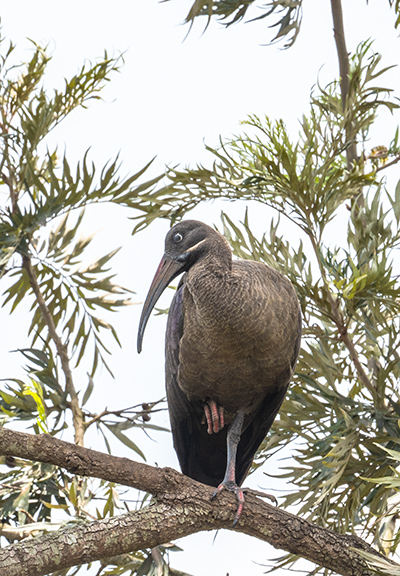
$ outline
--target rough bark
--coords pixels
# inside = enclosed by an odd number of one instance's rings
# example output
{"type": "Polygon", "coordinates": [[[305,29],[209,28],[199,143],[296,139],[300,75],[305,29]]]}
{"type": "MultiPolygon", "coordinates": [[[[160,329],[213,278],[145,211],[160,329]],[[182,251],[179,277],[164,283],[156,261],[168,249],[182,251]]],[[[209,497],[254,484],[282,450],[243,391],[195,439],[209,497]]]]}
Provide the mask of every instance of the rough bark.
{"type": "MultiPolygon", "coordinates": [[[[126,459],[108,455],[59,440],[45,434],[35,436],[0,428],[0,455],[24,458],[60,466],[75,474],[100,478],[147,491],[154,495],[154,502],[141,510],[105,520],[77,525],[10,545],[0,551],[0,575],[5,576],[41,576],[57,570],[145,548],[151,548],[165,542],[205,530],[220,529],[231,529],[237,503],[232,493],[221,493],[215,501],[211,502],[210,497],[214,489],[199,483],[169,468],[160,469],[126,459]]],[[[345,576],[372,576],[373,572],[368,567],[365,561],[357,553],[357,549],[377,554],[369,545],[357,537],[337,534],[268,504],[248,493],[243,514],[235,529],[269,543],[275,547],[303,557],[345,576]]]]}

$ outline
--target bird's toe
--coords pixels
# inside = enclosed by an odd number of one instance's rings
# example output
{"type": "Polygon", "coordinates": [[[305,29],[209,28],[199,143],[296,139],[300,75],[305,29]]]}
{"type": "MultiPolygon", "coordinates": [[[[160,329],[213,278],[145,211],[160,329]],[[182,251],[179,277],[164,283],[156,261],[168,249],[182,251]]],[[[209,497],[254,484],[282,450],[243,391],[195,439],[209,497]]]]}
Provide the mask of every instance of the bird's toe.
{"type": "Polygon", "coordinates": [[[217,433],[224,428],[224,408],[216,403],[214,400],[208,400],[204,405],[204,413],[206,418],[207,426],[207,430],[209,434],[217,433]]]}
{"type": "Polygon", "coordinates": [[[278,502],[275,496],[271,494],[249,488],[243,488],[243,492],[246,494],[251,494],[255,496],[263,498],[267,498],[271,501],[277,506],[278,502]]]}

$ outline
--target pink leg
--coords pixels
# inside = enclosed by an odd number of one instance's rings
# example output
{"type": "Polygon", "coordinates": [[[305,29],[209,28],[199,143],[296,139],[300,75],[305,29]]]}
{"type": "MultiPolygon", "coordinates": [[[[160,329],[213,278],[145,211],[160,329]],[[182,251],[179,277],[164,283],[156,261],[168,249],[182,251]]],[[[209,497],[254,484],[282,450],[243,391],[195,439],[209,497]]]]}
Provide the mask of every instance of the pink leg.
{"type": "MultiPolygon", "coordinates": [[[[238,412],[235,417],[229,428],[227,436],[227,464],[224,478],[211,497],[211,501],[224,489],[234,492],[238,504],[234,521],[233,526],[237,524],[243,511],[245,500],[244,493],[250,493],[259,496],[268,498],[276,503],[276,498],[268,494],[238,486],[236,480],[236,457],[238,444],[240,440],[242,428],[244,420],[244,412],[238,412]]],[[[219,432],[224,426],[224,412],[222,407],[218,407],[214,401],[209,401],[204,407],[208,428],[208,433],[219,432]]]]}
{"type": "Polygon", "coordinates": [[[244,506],[244,493],[242,488],[237,485],[236,480],[236,458],[237,448],[240,438],[244,417],[244,412],[238,412],[235,417],[228,431],[227,440],[227,463],[225,475],[223,480],[214,493],[212,499],[220,492],[224,489],[234,492],[238,502],[238,506],[233,526],[237,524],[244,506]]]}

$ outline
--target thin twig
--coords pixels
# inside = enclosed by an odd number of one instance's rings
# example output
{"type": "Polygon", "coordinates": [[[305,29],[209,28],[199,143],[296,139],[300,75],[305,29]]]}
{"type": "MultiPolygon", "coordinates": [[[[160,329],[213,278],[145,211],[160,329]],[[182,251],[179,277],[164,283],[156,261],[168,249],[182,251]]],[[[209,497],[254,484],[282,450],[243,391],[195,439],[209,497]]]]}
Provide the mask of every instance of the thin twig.
{"type": "Polygon", "coordinates": [[[376,170],[376,172],[378,172],[387,168],[398,163],[400,160],[400,155],[398,155],[395,159],[387,163],[377,167],[376,170]]]}
{"type": "Polygon", "coordinates": [[[166,410],[162,408],[155,410],[154,409],[146,410],[134,411],[134,416],[127,416],[132,409],[127,409],[116,410],[114,411],[105,409],[105,410],[98,414],[92,414],[85,412],[85,415],[91,417],[91,419],[84,422],[85,429],[89,428],[93,424],[101,420],[106,416],[114,416],[118,418],[124,418],[128,421],[133,422],[138,418],[148,416],[150,420],[150,415],[159,412],[166,410]]]}
{"type": "Polygon", "coordinates": [[[34,523],[35,521],[34,517],[26,510],[22,508],[20,508],[19,511],[25,514],[25,515],[28,519],[30,522],[34,523]]]}
{"type": "Polygon", "coordinates": [[[347,348],[349,352],[361,382],[374,396],[376,392],[372,383],[365,371],[361,363],[357,352],[355,346],[348,333],[346,331],[340,334],[340,338],[347,348]]]}

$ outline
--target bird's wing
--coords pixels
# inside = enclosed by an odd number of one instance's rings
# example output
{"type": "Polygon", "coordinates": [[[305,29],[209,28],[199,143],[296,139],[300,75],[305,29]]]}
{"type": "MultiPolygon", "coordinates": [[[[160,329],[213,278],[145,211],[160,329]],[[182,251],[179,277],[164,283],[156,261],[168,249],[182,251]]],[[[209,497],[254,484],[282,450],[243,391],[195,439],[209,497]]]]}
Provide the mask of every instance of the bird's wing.
{"type": "Polygon", "coordinates": [[[183,296],[184,282],[181,280],[170,307],[167,324],[165,346],[166,391],[172,431],[181,425],[180,423],[191,417],[193,410],[186,396],[179,387],[178,383],[179,355],[179,346],[183,331],[183,324],[182,301],[183,296]]]}
{"type": "Polygon", "coordinates": [[[217,435],[208,435],[207,426],[202,422],[204,418],[204,410],[201,403],[189,399],[180,388],[178,382],[179,358],[179,344],[183,333],[184,323],[182,304],[184,285],[184,277],[182,278],[174,297],[169,311],[166,334],[166,389],[170,419],[174,445],[180,464],[183,473],[199,481],[209,485],[218,486],[224,476],[226,463],[226,428],[217,435]]]}
{"type": "MultiPolygon", "coordinates": [[[[245,478],[252,463],[255,454],[271,427],[279,411],[285,397],[291,377],[287,382],[281,382],[274,392],[266,395],[261,405],[256,412],[250,415],[249,423],[246,427],[246,421],[238,447],[236,476],[238,485],[241,485],[245,478]]],[[[302,322],[300,310],[299,310],[297,319],[298,325],[298,333],[293,352],[291,363],[292,372],[294,371],[299,352],[301,340],[301,328],[302,322]]]]}
{"type": "Polygon", "coordinates": [[[275,393],[269,394],[265,397],[263,402],[257,412],[251,415],[251,419],[249,423],[242,432],[241,438],[238,446],[237,461],[236,477],[238,485],[241,485],[247,475],[255,454],[263,441],[274,421],[284,400],[288,386],[287,385],[277,389],[275,393]]]}

